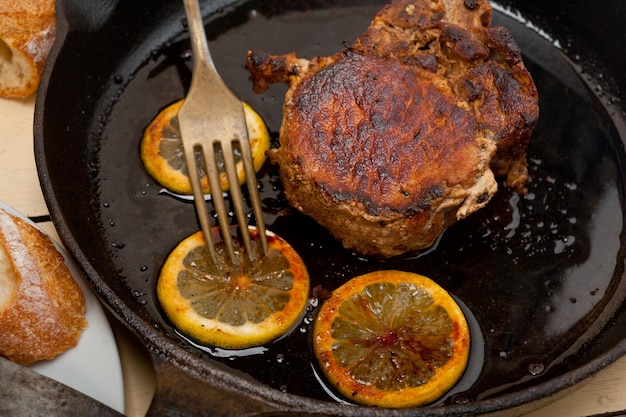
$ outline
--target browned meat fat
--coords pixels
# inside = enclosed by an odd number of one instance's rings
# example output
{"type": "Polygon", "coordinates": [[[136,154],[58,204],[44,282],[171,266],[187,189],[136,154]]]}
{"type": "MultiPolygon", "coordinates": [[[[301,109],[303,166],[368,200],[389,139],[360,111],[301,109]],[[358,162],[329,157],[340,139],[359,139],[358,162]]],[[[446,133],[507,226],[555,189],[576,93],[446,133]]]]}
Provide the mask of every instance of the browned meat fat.
{"type": "Polygon", "coordinates": [[[348,248],[365,255],[389,257],[429,247],[442,232],[454,222],[485,206],[498,189],[494,175],[505,177],[507,185],[523,192],[527,177],[526,148],[538,117],[536,88],[522,61],[518,47],[505,28],[490,28],[491,8],[487,0],[476,0],[470,5],[462,0],[395,0],[386,5],[354,44],[333,56],[302,59],[293,54],[275,56],[259,51],[249,51],[246,65],[251,74],[255,91],[264,91],[271,82],[287,82],[290,86],[285,98],[284,116],[280,131],[280,146],[270,156],[280,167],[280,175],[289,203],[325,227],[348,248]]]}

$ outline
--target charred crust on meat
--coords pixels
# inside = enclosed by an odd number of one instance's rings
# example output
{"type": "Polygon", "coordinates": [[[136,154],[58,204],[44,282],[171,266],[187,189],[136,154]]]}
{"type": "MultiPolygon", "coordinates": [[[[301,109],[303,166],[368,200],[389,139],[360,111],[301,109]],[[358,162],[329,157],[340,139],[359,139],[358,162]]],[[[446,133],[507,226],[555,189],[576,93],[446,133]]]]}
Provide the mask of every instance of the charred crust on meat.
{"type": "Polygon", "coordinates": [[[427,190],[423,198],[418,202],[417,207],[419,211],[425,211],[430,209],[434,201],[440,200],[444,197],[445,193],[445,187],[442,185],[436,185],[427,190]]]}
{"type": "Polygon", "coordinates": [[[433,56],[429,54],[421,54],[423,55],[411,56],[402,58],[402,60],[406,65],[410,65],[417,66],[427,71],[432,73],[436,73],[439,66],[437,59],[433,56]]]}
{"type": "Polygon", "coordinates": [[[483,60],[489,57],[490,51],[488,47],[481,41],[472,35],[467,31],[455,25],[442,22],[440,25],[441,29],[440,41],[449,47],[451,52],[457,57],[466,61],[472,61],[483,60]]]}
{"type": "Polygon", "coordinates": [[[470,101],[474,101],[478,99],[482,96],[483,89],[484,87],[483,83],[479,82],[466,78],[461,78],[460,83],[465,94],[466,100],[470,101]]]}
{"type": "Polygon", "coordinates": [[[298,76],[301,70],[299,61],[295,59],[295,54],[288,54],[284,56],[274,56],[262,51],[248,51],[246,60],[245,67],[250,73],[254,91],[258,93],[265,91],[269,88],[269,84],[277,82],[288,82],[290,77],[298,76]]]}
{"type": "MultiPolygon", "coordinates": [[[[453,140],[439,143],[439,139],[449,135],[449,131],[466,128],[471,132],[476,122],[468,112],[456,106],[454,97],[440,91],[433,85],[419,81],[424,75],[396,61],[390,61],[348,53],[338,58],[333,65],[327,66],[301,82],[298,91],[294,93],[287,109],[294,121],[282,131],[286,136],[305,135],[312,139],[311,143],[289,141],[284,155],[294,154],[307,155],[301,160],[315,161],[316,169],[322,168],[326,181],[344,182],[350,180],[344,187],[357,194],[369,194],[372,204],[389,205],[378,201],[379,197],[410,178],[416,166],[427,168],[431,163],[429,154],[447,155],[450,149],[468,149],[474,146],[472,135],[455,135],[453,140]],[[425,114],[423,105],[432,110],[425,114]],[[336,126],[341,119],[341,127],[336,126]]],[[[463,168],[456,164],[449,169],[475,169],[469,166],[463,168]]],[[[400,211],[404,207],[394,207],[400,211]]]]}
{"type": "Polygon", "coordinates": [[[538,112],[533,112],[521,111],[520,114],[524,120],[524,124],[526,127],[530,126],[534,126],[538,121],[538,116],[539,116],[538,112]]]}
{"type": "Polygon", "coordinates": [[[249,51],[247,55],[249,64],[252,67],[258,67],[264,64],[269,59],[270,55],[264,51],[255,50],[253,51],[249,51]]]}
{"type": "Polygon", "coordinates": [[[477,203],[481,204],[489,201],[491,197],[490,195],[486,193],[481,193],[477,199],[477,203]]]}
{"type": "Polygon", "coordinates": [[[509,65],[513,66],[521,62],[522,62],[521,52],[517,44],[507,29],[503,27],[492,27],[485,31],[486,39],[488,42],[492,52],[492,57],[489,59],[497,59],[500,61],[505,62],[509,65]]]}
{"type": "Polygon", "coordinates": [[[418,210],[423,211],[425,211],[431,208],[432,202],[433,201],[429,198],[425,198],[421,200],[420,200],[417,205],[418,210]]]}
{"type": "Polygon", "coordinates": [[[476,6],[475,0],[464,0],[464,6],[469,9],[472,10],[473,10],[477,7],[476,6]]]}
{"type": "Polygon", "coordinates": [[[439,199],[443,197],[445,192],[445,187],[442,185],[438,185],[431,187],[427,194],[430,197],[435,199],[439,199]]]}

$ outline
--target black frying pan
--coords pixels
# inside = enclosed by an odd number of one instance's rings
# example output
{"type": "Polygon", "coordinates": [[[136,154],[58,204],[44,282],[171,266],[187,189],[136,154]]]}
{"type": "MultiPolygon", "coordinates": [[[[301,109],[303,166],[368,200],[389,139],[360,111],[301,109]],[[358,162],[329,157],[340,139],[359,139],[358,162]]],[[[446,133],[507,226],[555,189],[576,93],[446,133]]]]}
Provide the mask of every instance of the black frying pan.
{"type": "MultiPolygon", "coordinates": [[[[35,152],[40,179],[50,212],[61,238],[104,303],[150,350],[157,372],[157,392],[150,412],[156,415],[270,415],[439,416],[522,413],[560,396],[626,352],[626,319],[623,234],[624,226],[624,103],[626,84],[624,55],[626,6],[619,0],[590,4],[583,1],[508,1],[494,13],[494,24],[507,25],[517,40],[540,92],[541,117],[529,149],[531,177],[528,196],[521,198],[503,186],[488,207],[448,229],[433,249],[419,255],[386,261],[365,260],[345,251],[311,220],[288,209],[273,167],[267,166],[260,174],[266,219],[269,227],[290,242],[307,262],[314,284],[331,288],[356,275],[380,268],[410,269],[434,278],[462,303],[471,322],[473,340],[470,367],[459,384],[435,406],[397,411],[341,405],[316,377],[309,350],[309,323],[314,310],[289,337],[247,355],[200,347],[179,335],[164,317],[155,300],[155,283],[162,261],[177,242],[198,229],[192,203],[169,196],[146,174],[139,159],[138,146],[143,129],[161,108],[184,96],[190,80],[189,47],[183,24],[183,3],[176,0],[59,0],[59,34],[48,63],[37,100],[35,120],[35,152]]],[[[243,65],[246,49],[261,48],[277,54],[294,50],[305,57],[333,53],[363,30],[383,2],[378,0],[240,1],[223,0],[204,3],[208,37],[218,69],[234,91],[259,111],[276,137],[285,86],[275,86],[261,96],[253,94],[243,65]]]]}

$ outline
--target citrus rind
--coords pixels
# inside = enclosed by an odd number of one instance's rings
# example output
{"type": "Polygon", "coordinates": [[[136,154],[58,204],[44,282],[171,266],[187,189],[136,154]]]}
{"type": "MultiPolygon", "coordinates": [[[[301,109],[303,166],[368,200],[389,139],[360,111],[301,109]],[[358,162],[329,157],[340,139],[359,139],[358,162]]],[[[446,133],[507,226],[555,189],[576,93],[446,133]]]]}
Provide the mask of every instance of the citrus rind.
{"type": "Polygon", "coordinates": [[[469,328],[462,310],[450,295],[435,282],[421,275],[407,272],[386,270],[372,272],[352,279],[334,291],[330,299],[324,302],[315,321],[313,335],[313,347],[320,369],[332,387],[348,400],[363,405],[393,408],[415,407],[430,403],[441,397],[454,386],[463,374],[469,358],[470,338],[469,328]]]}
{"type": "Polygon", "coordinates": [[[266,344],[289,332],[303,316],[309,298],[309,276],[306,268],[300,257],[288,243],[268,230],[268,254],[258,261],[254,269],[238,275],[235,267],[229,272],[224,273],[224,268],[213,265],[202,232],[195,233],[180,242],[167,258],[162,268],[157,285],[158,299],[167,317],[179,331],[200,344],[227,349],[243,349],[266,344]]]}
{"type": "MultiPolygon", "coordinates": [[[[179,100],[163,109],[145,129],[140,145],[140,156],[146,170],[157,182],[172,192],[179,194],[192,195],[192,190],[184,157],[177,115],[184,100],[179,100]]],[[[244,102],[243,103],[255,173],[260,170],[266,159],[266,152],[270,146],[270,136],[267,128],[262,118],[251,106],[244,102]]],[[[243,165],[240,161],[236,166],[237,173],[240,185],[245,182],[245,174],[243,165]]],[[[229,185],[225,173],[221,173],[220,180],[222,191],[228,191],[229,185]]],[[[201,179],[204,194],[210,194],[210,188],[207,178],[204,174],[201,179]]]]}

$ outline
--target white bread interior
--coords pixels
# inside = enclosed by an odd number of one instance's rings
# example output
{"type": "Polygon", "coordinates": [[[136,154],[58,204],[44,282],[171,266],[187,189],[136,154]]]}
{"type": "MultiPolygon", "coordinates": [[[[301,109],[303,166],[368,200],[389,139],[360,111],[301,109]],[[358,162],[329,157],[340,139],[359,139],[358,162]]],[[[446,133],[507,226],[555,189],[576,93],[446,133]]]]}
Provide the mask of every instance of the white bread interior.
{"type": "Polygon", "coordinates": [[[86,306],[83,292],[66,265],[64,258],[47,235],[20,218],[0,208],[0,354],[15,362],[26,365],[39,361],[53,358],[70,348],[76,346],[87,323],[85,316],[86,306]]]}
{"type": "Polygon", "coordinates": [[[55,4],[54,0],[0,0],[0,97],[7,98],[26,98],[37,90],[43,69],[56,35],[56,23],[55,4]]]}

